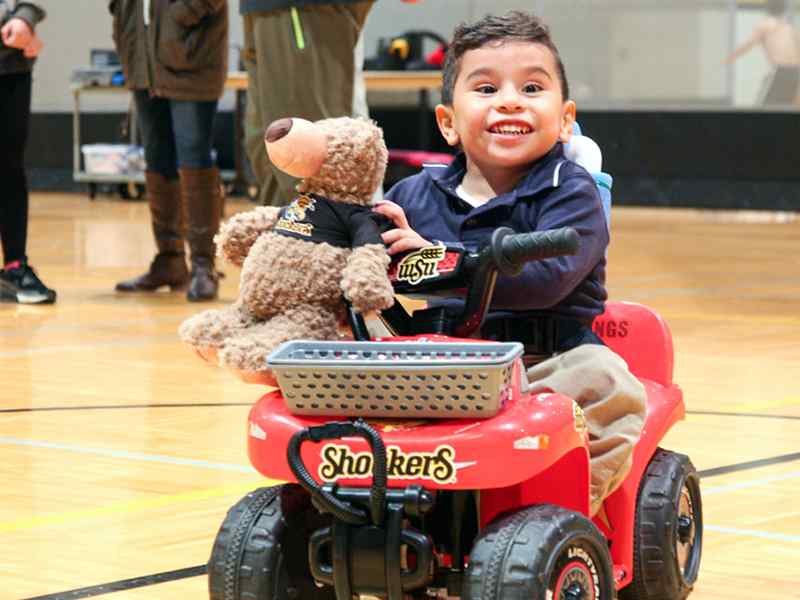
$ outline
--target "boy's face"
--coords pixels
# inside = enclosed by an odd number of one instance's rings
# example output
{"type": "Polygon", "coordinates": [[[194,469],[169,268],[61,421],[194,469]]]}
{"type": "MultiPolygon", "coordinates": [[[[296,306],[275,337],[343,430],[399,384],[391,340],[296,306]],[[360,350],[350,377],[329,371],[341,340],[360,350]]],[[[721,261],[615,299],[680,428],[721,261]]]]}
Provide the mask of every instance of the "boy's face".
{"type": "Polygon", "coordinates": [[[575,118],[575,103],[563,99],[556,61],[552,53],[546,46],[536,43],[514,41],[489,45],[468,51],[462,56],[460,70],[455,83],[452,106],[439,105],[436,109],[437,122],[444,137],[450,146],[461,145],[469,161],[483,171],[499,168],[522,169],[543,156],[559,141],[568,143],[575,118]]]}

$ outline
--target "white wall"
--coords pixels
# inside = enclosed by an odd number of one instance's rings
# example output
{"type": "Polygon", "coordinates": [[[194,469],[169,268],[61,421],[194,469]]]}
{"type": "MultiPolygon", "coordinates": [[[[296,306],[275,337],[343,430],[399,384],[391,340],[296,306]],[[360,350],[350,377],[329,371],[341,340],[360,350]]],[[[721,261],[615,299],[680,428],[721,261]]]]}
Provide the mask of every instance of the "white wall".
{"type": "MultiPolygon", "coordinates": [[[[499,13],[512,8],[540,9],[552,29],[565,61],[573,91],[583,106],[607,105],[609,98],[628,105],[630,100],[679,97],[718,98],[726,91],[726,70],[720,63],[728,49],[728,19],[725,13],[726,0],[720,2],[720,9],[689,11],[684,8],[670,11],[660,8],[641,9],[629,2],[572,0],[423,0],[416,4],[406,4],[396,0],[377,0],[365,27],[365,47],[367,56],[374,54],[379,38],[393,36],[412,29],[430,29],[447,37],[457,23],[489,13],[499,13]]],[[[75,67],[88,65],[91,48],[112,48],[110,15],[107,10],[107,0],[37,0],[48,12],[48,19],[41,24],[39,31],[46,45],[34,72],[33,109],[39,112],[67,112],[72,110],[70,75],[75,67]]],[[[736,105],[748,106],[755,103],[761,81],[769,68],[760,51],[754,51],[736,64],[735,93],[736,105]]],[[[84,110],[121,111],[127,108],[127,94],[83,94],[81,102],[84,110]]],[[[242,29],[237,0],[229,0],[230,21],[231,67],[235,65],[242,39],[242,29]]],[[[761,15],[757,12],[740,11],[737,17],[737,37],[743,39],[761,15]]],[[[232,107],[232,96],[229,92],[220,108],[232,107]]],[[[417,96],[408,93],[403,101],[414,103],[417,96]]]]}
{"type": "MultiPolygon", "coordinates": [[[[108,0],[34,0],[48,12],[47,19],[40,24],[38,31],[46,46],[34,69],[33,110],[37,112],[66,112],[72,110],[73,101],[70,85],[70,76],[75,67],[89,65],[91,48],[114,48],[111,36],[111,16],[107,9],[108,0]]],[[[128,95],[123,93],[93,93],[81,95],[81,108],[87,111],[125,111],[128,103],[128,95]]],[[[234,0],[229,5],[231,54],[235,62],[235,47],[241,44],[242,36],[241,19],[238,14],[238,2],[234,0]]],[[[232,99],[229,93],[224,100],[224,105],[232,105],[232,99]]]]}

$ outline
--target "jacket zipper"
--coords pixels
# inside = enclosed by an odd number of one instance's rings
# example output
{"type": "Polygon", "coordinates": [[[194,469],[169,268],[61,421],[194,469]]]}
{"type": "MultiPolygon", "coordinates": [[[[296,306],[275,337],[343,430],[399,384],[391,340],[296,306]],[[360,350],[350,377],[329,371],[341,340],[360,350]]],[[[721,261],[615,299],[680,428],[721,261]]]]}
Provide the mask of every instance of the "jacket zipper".
{"type": "Polygon", "coordinates": [[[299,50],[304,50],[305,46],[305,41],[301,22],[300,21],[299,13],[296,7],[291,7],[291,16],[296,45],[299,50]]]}

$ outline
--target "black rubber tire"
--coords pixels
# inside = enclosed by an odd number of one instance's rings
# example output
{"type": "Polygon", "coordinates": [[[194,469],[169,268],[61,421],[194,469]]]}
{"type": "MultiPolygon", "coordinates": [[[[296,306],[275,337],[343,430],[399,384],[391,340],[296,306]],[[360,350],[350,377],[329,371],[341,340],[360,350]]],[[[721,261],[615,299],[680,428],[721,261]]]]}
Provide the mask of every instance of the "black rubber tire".
{"type": "Polygon", "coordinates": [[[597,600],[612,600],[616,598],[613,571],[606,540],[591,521],[581,514],[551,505],[541,505],[528,508],[500,519],[486,527],[477,538],[470,554],[470,561],[465,575],[462,596],[462,600],[544,600],[553,593],[565,569],[576,563],[584,564],[585,572],[592,575],[593,589],[588,597],[597,600]]]}
{"type": "Polygon", "coordinates": [[[333,586],[318,587],[311,576],[308,564],[308,539],[314,530],[327,524],[327,520],[314,509],[306,492],[297,485],[289,484],[268,488],[261,488],[250,493],[230,509],[217,534],[208,565],[209,600],[336,600],[333,586]]]}
{"type": "Polygon", "coordinates": [[[683,600],[690,594],[698,575],[702,550],[702,537],[703,527],[699,477],[689,457],[659,448],[651,460],[641,481],[637,501],[634,535],[634,557],[633,582],[620,591],[620,600],[683,600]],[[693,528],[689,537],[693,540],[684,568],[680,565],[678,556],[680,503],[684,486],[688,492],[693,512],[693,528]]]}

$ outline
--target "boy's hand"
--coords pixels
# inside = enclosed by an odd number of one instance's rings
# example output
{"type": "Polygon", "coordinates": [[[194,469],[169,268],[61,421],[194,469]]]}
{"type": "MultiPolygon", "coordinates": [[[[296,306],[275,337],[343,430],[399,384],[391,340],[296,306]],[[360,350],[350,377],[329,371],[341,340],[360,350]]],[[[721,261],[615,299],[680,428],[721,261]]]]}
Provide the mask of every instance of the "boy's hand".
{"type": "Polygon", "coordinates": [[[11,18],[0,30],[4,44],[10,48],[15,48],[23,50],[30,44],[33,36],[33,32],[27,22],[19,18],[11,18]]]}
{"type": "Polygon", "coordinates": [[[382,234],[383,242],[388,246],[387,251],[390,256],[407,251],[420,248],[431,245],[431,242],[423,238],[410,227],[403,209],[398,205],[385,199],[373,207],[373,211],[383,215],[393,222],[396,228],[388,231],[382,234]]]}
{"type": "Polygon", "coordinates": [[[23,53],[26,58],[34,58],[38,56],[44,44],[39,36],[34,33],[29,44],[24,48],[23,53]]]}

